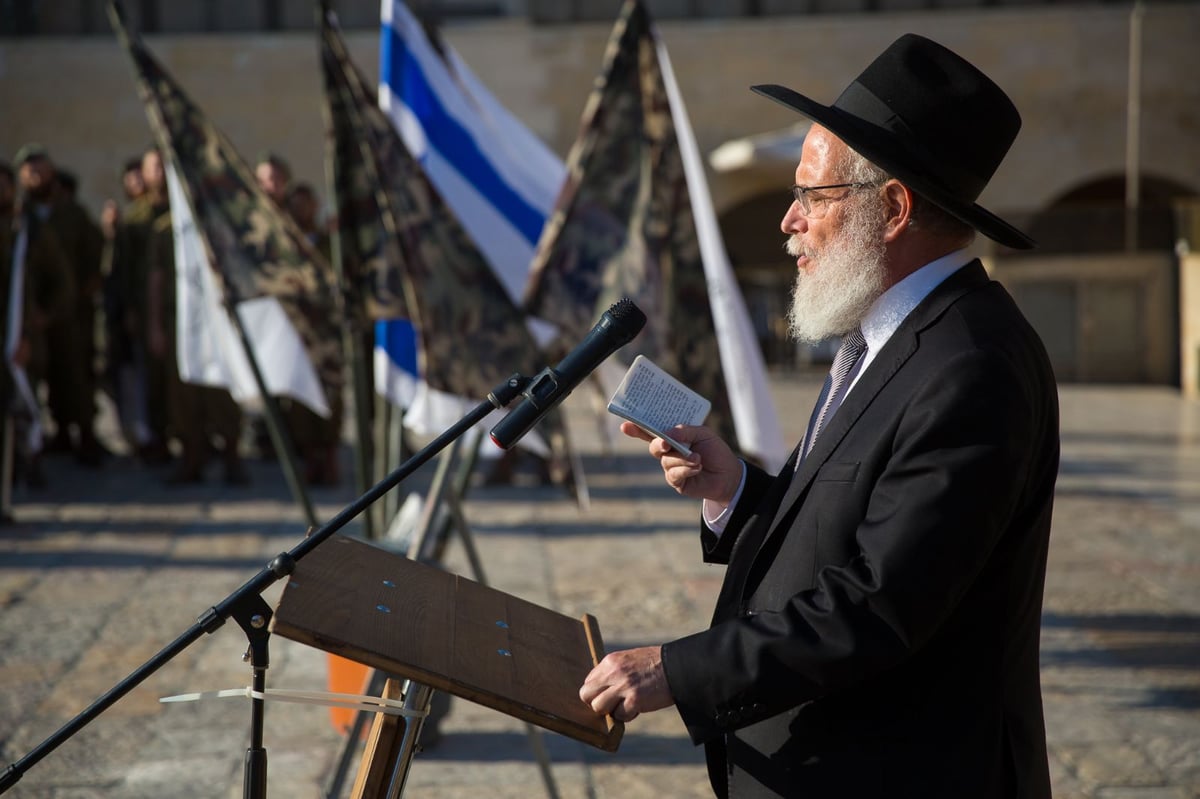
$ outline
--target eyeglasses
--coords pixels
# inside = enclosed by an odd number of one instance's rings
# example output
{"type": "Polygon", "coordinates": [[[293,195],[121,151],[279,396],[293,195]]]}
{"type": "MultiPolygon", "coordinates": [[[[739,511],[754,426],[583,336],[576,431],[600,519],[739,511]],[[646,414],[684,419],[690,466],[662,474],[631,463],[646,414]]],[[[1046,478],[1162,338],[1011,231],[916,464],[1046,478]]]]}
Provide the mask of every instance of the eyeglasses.
{"type": "Polygon", "coordinates": [[[850,193],[849,191],[838,197],[809,196],[814,192],[825,190],[845,188],[853,191],[877,186],[877,182],[852,182],[817,186],[807,186],[793,185],[790,190],[795,201],[799,203],[802,213],[806,218],[817,219],[824,217],[828,212],[829,203],[845,199],[850,193]]]}

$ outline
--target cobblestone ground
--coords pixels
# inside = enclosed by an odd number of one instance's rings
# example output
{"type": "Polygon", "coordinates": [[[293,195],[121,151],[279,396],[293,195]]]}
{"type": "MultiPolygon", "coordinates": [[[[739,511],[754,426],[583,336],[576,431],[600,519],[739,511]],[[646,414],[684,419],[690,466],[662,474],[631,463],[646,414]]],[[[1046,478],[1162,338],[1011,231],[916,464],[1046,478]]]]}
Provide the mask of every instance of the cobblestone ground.
{"type": "MultiPolygon", "coordinates": [[[[1062,389],[1064,453],[1045,602],[1043,677],[1055,794],[1059,799],[1198,799],[1200,785],[1200,406],[1167,389],[1066,387],[1062,389]]],[[[0,528],[0,768],[26,757],[85,707],[191,627],[202,610],[221,600],[303,536],[306,525],[275,464],[255,461],[249,488],[229,488],[216,481],[185,489],[164,487],[163,473],[118,457],[96,472],[62,459],[49,461],[49,488],[17,491],[17,523],[0,528]]],[[[651,643],[699,629],[706,623],[722,572],[700,562],[695,536],[696,504],[674,496],[662,483],[657,467],[632,440],[605,447],[579,398],[571,398],[572,423],[584,460],[591,503],[584,511],[561,490],[541,487],[523,471],[511,487],[472,486],[465,509],[490,585],[571,615],[590,612],[598,618],[608,649],[651,643]]],[[[32,765],[6,797],[161,799],[240,796],[250,717],[244,698],[162,705],[160,696],[247,685],[246,637],[231,623],[187,647],[121,700],[32,765]]],[[[560,797],[683,797],[708,795],[701,753],[689,743],[677,717],[670,711],[643,716],[630,726],[618,753],[609,755],[554,734],[544,736],[560,797]]],[[[521,797],[547,795],[523,725],[494,711],[455,699],[438,746],[416,757],[405,794],[426,797],[521,797]]],[[[321,797],[344,743],[323,707],[271,702],[266,720],[270,797],[321,797]]],[[[326,654],[276,636],[271,641],[270,687],[315,690],[326,687],[326,654]]],[[[791,378],[774,382],[775,397],[789,439],[798,438],[819,381],[791,378]]],[[[356,496],[347,485],[312,491],[318,517],[329,519],[356,496]]],[[[451,545],[445,565],[470,575],[461,545],[451,545]]],[[[417,490],[429,482],[424,470],[404,487],[417,490]]]]}

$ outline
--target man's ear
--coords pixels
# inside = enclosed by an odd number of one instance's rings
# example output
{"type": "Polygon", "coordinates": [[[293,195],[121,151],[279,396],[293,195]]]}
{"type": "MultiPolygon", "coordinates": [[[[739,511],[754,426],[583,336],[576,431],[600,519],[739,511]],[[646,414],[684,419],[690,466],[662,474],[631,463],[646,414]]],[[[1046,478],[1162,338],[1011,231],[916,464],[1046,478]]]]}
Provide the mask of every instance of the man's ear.
{"type": "Polygon", "coordinates": [[[883,188],[883,194],[885,215],[884,240],[889,243],[893,241],[901,234],[908,229],[912,222],[912,215],[915,199],[914,195],[908,187],[894,179],[887,182],[883,188]]]}

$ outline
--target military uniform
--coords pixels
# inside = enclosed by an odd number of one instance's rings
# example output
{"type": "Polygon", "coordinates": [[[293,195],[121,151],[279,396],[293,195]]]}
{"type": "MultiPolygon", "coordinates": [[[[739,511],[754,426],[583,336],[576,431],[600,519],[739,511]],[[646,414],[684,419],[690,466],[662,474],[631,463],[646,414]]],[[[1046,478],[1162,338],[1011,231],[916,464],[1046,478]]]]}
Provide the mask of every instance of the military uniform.
{"type": "Polygon", "coordinates": [[[151,270],[148,278],[148,339],[152,345],[157,341],[163,345],[161,355],[166,371],[166,392],[167,432],[181,442],[182,461],[179,467],[167,480],[172,483],[200,483],[214,438],[219,438],[226,483],[244,484],[248,479],[239,451],[243,412],[226,389],[185,383],[180,378],[177,364],[175,323],[176,305],[174,247],[170,212],[158,216],[152,225],[147,247],[147,254],[151,270]]]}
{"type": "Polygon", "coordinates": [[[65,198],[31,208],[28,212],[31,236],[46,231],[54,237],[69,266],[73,285],[73,306],[69,313],[51,323],[47,331],[50,355],[45,375],[48,390],[47,406],[57,426],[56,449],[76,449],[82,461],[95,465],[103,453],[94,433],[96,374],[96,338],[97,300],[101,284],[101,265],[103,237],[99,228],[83,207],[73,200],[65,198]],[[78,429],[79,441],[71,445],[68,430],[72,424],[78,429]]]}
{"type": "MultiPolygon", "coordinates": [[[[43,231],[31,231],[26,240],[19,335],[27,345],[29,361],[24,366],[31,383],[45,371],[48,345],[46,330],[54,321],[68,317],[73,306],[72,283],[68,265],[54,238],[43,231]]],[[[14,251],[19,232],[13,215],[0,214],[0,330],[6,338],[9,325],[14,251]]],[[[0,359],[0,396],[5,412],[12,412],[15,422],[14,429],[27,428],[41,415],[38,407],[24,407],[16,401],[15,386],[6,356],[0,359]]],[[[16,447],[16,460],[23,466],[28,482],[36,485],[42,481],[36,459],[39,453],[16,447]]]]}
{"type": "Polygon", "coordinates": [[[166,458],[165,370],[160,359],[152,368],[146,352],[146,332],[147,282],[150,265],[147,251],[155,220],[170,210],[166,201],[157,202],[146,193],[131,203],[110,247],[110,268],[106,277],[105,294],[106,326],[108,338],[108,367],[125,436],[141,456],[157,462],[166,458]]]}

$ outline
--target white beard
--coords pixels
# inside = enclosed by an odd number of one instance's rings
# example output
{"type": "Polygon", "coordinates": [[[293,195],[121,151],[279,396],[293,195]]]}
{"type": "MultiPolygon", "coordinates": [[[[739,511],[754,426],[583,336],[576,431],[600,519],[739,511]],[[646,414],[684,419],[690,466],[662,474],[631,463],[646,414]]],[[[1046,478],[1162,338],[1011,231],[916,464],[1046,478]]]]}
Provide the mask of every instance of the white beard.
{"type": "Polygon", "coordinates": [[[821,251],[805,248],[799,235],[793,235],[787,242],[784,249],[795,258],[805,254],[809,258],[808,270],[797,272],[789,315],[789,335],[800,341],[814,343],[836,336],[842,336],[859,326],[867,311],[886,288],[885,252],[877,203],[864,202],[849,210],[839,236],[821,251]]]}

